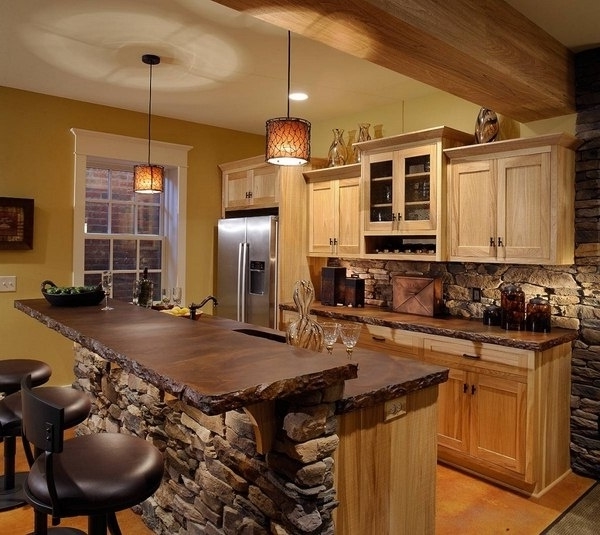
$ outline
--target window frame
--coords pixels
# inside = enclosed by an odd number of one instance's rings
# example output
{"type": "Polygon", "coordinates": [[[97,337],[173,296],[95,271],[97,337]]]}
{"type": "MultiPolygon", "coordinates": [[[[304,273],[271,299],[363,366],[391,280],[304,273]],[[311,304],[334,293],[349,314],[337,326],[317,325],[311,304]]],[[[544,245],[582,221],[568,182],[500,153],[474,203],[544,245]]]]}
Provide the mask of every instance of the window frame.
{"type": "MultiPolygon", "coordinates": [[[[73,236],[73,262],[72,285],[83,285],[85,247],[85,195],[87,167],[100,163],[105,163],[119,167],[130,167],[147,159],[148,141],[144,139],[72,128],[71,131],[75,138],[74,187],[73,207],[74,213],[73,236]]],[[[165,179],[163,215],[163,280],[166,287],[180,286],[185,300],[186,235],[187,155],[192,146],[152,141],[153,164],[165,166],[165,179]]]]}

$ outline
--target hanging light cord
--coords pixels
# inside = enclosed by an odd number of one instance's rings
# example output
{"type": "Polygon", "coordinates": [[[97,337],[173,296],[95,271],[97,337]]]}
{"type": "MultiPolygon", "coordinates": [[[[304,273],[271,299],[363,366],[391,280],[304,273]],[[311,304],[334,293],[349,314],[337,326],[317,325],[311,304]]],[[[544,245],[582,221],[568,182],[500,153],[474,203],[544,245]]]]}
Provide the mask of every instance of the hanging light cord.
{"type": "Polygon", "coordinates": [[[289,98],[291,87],[291,33],[288,29],[288,47],[287,70],[287,117],[290,118],[290,98],[289,98]]]}
{"type": "Polygon", "coordinates": [[[150,155],[151,133],[151,121],[152,99],[152,77],[153,65],[151,62],[150,65],[149,90],[148,120],[148,165],[150,165],[150,155]]]}

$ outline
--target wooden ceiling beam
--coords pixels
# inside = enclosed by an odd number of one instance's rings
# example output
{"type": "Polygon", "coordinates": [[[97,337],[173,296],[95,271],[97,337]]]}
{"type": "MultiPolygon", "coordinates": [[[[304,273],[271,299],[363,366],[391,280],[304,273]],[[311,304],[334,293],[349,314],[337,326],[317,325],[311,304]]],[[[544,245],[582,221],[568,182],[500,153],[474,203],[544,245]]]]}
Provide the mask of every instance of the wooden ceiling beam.
{"type": "Polygon", "coordinates": [[[502,0],[215,0],[216,2],[417,80],[479,105],[487,107],[521,122],[543,119],[575,112],[574,81],[574,54],[502,0]]]}

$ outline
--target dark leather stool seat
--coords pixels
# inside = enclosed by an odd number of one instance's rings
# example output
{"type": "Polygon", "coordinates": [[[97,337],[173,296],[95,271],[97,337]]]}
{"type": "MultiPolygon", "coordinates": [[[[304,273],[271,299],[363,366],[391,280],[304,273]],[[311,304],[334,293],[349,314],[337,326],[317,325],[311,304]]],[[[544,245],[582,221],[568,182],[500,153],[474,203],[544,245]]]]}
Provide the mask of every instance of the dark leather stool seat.
{"type": "Polygon", "coordinates": [[[20,391],[22,378],[30,373],[34,387],[43,384],[50,378],[52,371],[50,366],[42,361],[31,359],[8,359],[0,361],[0,391],[8,397],[0,400],[0,442],[4,442],[4,475],[0,477],[0,511],[24,505],[24,501],[21,491],[25,473],[15,474],[16,438],[21,435],[20,416],[17,418],[11,408],[6,406],[6,401],[10,395],[20,391]]]}
{"type": "Polygon", "coordinates": [[[21,387],[21,381],[26,375],[30,374],[32,378],[32,382],[33,386],[38,386],[47,382],[51,375],[52,371],[49,365],[42,361],[30,359],[8,359],[6,360],[0,360],[0,391],[7,395],[19,391],[21,387]]]}
{"type": "MultiPolygon", "coordinates": [[[[162,480],[164,464],[161,452],[149,442],[139,437],[117,433],[96,433],[63,440],[62,411],[48,403],[38,395],[38,389],[30,389],[25,379],[22,386],[23,432],[26,439],[45,452],[37,457],[25,482],[24,489],[26,500],[33,506],[35,513],[35,535],[45,535],[48,531],[46,524],[46,515],[52,515],[54,525],[61,518],[77,516],[88,516],[88,535],[106,535],[108,526],[113,535],[120,533],[116,519],[116,512],[136,505],[148,498],[157,490],[162,480]]],[[[63,533],[83,533],[65,527],[63,533]]],[[[51,533],[60,532],[62,528],[54,528],[51,533]]]]}

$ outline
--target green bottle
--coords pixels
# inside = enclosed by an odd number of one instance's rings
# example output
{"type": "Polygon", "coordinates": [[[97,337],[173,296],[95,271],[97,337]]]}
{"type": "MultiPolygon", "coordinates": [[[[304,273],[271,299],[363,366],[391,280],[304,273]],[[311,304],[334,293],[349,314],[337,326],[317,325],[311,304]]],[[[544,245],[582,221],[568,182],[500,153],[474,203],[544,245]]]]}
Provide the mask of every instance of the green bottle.
{"type": "Polygon", "coordinates": [[[153,283],[148,277],[148,271],[147,267],[144,269],[142,277],[139,282],[140,291],[139,296],[138,302],[139,306],[143,306],[148,308],[152,306],[153,302],[153,283]]]}

